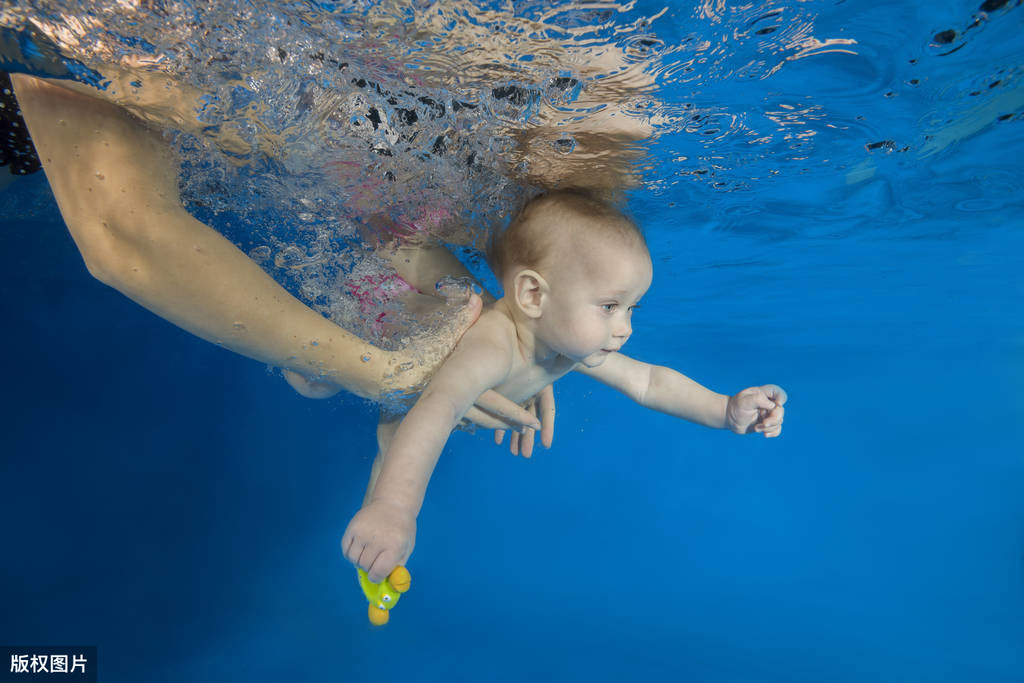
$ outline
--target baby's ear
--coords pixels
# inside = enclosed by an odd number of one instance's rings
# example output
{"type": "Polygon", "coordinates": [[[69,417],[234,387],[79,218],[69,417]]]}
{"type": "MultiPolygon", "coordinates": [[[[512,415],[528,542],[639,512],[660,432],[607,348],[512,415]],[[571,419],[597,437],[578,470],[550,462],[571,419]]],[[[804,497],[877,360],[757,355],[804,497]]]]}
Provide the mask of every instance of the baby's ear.
{"type": "Polygon", "coordinates": [[[518,272],[514,276],[512,289],[515,302],[519,309],[530,318],[536,319],[541,316],[542,308],[549,290],[548,283],[540,274],[533,270],[526,269],[518,272]]]}

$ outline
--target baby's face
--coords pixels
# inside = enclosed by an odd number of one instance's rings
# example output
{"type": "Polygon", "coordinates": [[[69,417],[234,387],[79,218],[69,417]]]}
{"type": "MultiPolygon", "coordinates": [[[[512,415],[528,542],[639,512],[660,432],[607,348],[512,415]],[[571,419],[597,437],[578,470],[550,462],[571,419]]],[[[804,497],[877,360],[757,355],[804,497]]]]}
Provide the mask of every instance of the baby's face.
{"type": "Polygon", "coordinates": [[[588,367],[600,366],[609,354],[620,349],[631,335],[631,313],[652,282],[652,263],[646,248],[637,240],[631,244],[623,240],[604,239],[574,246],[573,253],[547,269],[551,275],[545,275],[551,288],[538,326],[538,336],[550,349],[588,367]]]}

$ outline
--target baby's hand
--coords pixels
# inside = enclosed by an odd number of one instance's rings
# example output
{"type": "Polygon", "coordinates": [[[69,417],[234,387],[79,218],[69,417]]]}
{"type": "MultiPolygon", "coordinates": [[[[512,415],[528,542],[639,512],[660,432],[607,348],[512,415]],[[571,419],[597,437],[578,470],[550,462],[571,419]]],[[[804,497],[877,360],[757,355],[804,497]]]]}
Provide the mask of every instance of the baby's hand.
{"type": "Polygon", "coordinates": [[[415,516],[402,507],[385,501],[376,500],[366,504],[349,523],[342,540],[343,553],[348,560],[367,571],[370,581],[376,583],[384,580],[396,566],[405,564],[414,547],[416,528],[415,516]]]}
{"type": "Polygon", "coordinates": [[[728,399],[726,414],[726,427],[739,435],[758,431],[766,437],[775,437],[780,434],[784,416],[783,406],[787,399],[786,391],[776,385],[763,385],[765,386],[747,388],[728,399]]]}

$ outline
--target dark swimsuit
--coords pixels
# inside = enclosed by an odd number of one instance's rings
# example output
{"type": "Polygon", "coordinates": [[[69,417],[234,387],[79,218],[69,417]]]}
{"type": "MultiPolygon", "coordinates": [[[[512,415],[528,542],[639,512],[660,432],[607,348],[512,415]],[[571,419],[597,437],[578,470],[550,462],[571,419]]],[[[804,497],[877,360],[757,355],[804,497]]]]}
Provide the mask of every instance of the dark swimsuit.
{"type": "Polygon", "coordinates": [[[0,166],[10,166],[10,173],[17,175],[25,175],[40,170],[41,164],[14,95],[10,78],[8,72],[0,71],[0,166]]]}

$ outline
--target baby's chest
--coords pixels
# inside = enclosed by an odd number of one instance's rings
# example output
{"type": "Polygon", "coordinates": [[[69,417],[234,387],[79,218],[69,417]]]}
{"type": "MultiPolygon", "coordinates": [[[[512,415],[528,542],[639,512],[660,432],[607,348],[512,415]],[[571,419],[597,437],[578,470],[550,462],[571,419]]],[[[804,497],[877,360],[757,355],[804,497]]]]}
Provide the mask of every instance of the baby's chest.
{"type": "Polygon", "coordinates": [[[534,396],[542,389],[564,375],[571,369],[572,365],[565,365],[551,369],[535,365],[514,368],[505,381],[495,388],[496,391],[516,403],[521,403],[534,396]]]}

